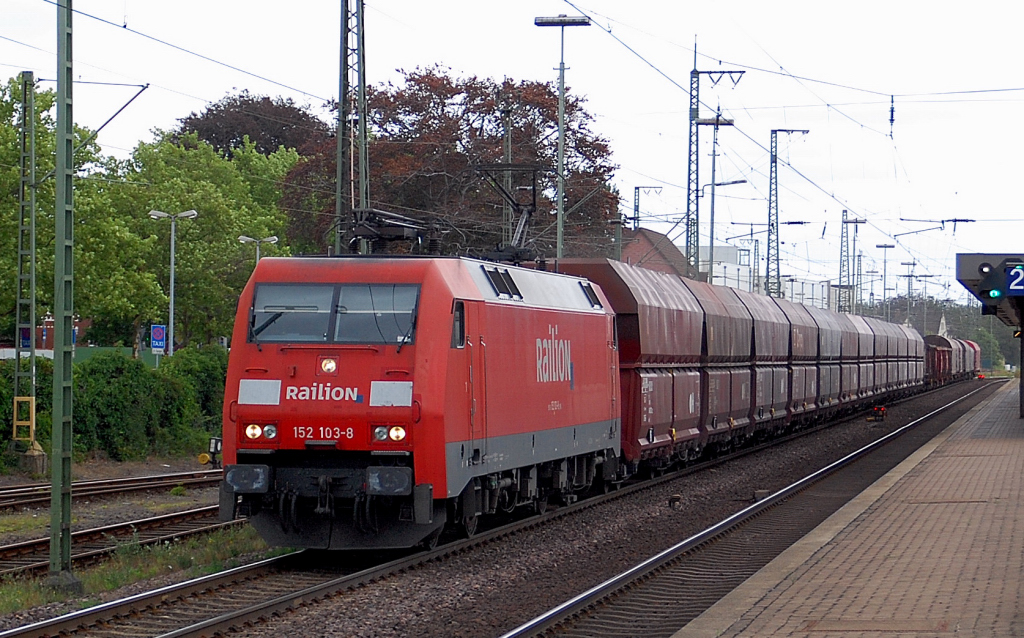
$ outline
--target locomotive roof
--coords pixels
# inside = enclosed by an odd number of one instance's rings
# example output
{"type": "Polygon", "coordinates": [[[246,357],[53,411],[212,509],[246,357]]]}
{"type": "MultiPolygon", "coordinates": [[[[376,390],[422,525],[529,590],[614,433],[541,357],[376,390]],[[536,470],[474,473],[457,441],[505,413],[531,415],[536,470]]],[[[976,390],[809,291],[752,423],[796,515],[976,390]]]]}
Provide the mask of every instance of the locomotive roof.
{"type": "Polygon", "coordinates": [[[340,273],[358,269],[355,277],[366,283],[389,281],[404,283],[421,282],[434,275],[439,276],[455,297],[544,308],[610,313],[609,305],[599,289],[585,279],[568,275],[455,256],[344,255],[328,257],[269,257],[261,260],[253,276],[255,282],[288,282],[336,281],[340,273]]]}

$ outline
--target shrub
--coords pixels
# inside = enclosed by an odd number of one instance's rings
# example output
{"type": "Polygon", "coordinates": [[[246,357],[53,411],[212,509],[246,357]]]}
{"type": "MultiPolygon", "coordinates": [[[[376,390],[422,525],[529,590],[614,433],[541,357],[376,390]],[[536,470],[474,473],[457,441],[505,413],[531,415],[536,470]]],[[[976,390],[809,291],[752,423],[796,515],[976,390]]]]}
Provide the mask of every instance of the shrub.
{"type": "MultiPolygon", "coordinates": [[[[209,352],[184,350],[173,357],[176,362],[154,371],[139,361],[118,353],[99,354],[74,366],[73,423],[74,428],[73,449],[77,458],[100,451],[114,460],[137,460],[152,454],[182,455],[195,453],[207,447],[209,433],[219,426],[227,354],[222,348],[208,348],[209,352]]],[[[36,438],[45,451],[50,452],[52,423],[52,360],[39,357],[37,361],[37,389],[36,438]]],[[[13,389],[14,361],[3,359],[0,363],[0,438],[10,441],[13,418],[13,389]]],[[[0,457],[0,471],[10,464],[0,457]]]]}
{"type": "Polygon", "coordinates": [[[152,440],[152,451],[158,454],[176,456],[193,453],[206,448],[208,443],[208,435],[202,426],[202,418],[195,397],[195,391],[187,382],[163,373],[158,370],[149,372],[156,387],[155,394],[157,398],[157,414],[153,422],[159,425],[151,430],[152,440]]]}
{"type": "Polygon", "coordinates": [[[159,425],[161,390],[152,373],[142,362],[117,353],[96,355],[75,368],[75,398],[74,421],[76,451],[104,450],[113,460],[128,460],[145,458],[151,450],[150,438],[159,425]]]}
{"type": "Polygon", "coordinates": [[[216,432],[220,426],[222,415],[228,356],[227,350],[219,346],[207,346],[200,348],[191,348],[175,351],[174,355],[158,371],[169,377],[180,380],[189,387],[194,396],[194,400],[198,407],[204,428],[209,432],[216,432]]]}

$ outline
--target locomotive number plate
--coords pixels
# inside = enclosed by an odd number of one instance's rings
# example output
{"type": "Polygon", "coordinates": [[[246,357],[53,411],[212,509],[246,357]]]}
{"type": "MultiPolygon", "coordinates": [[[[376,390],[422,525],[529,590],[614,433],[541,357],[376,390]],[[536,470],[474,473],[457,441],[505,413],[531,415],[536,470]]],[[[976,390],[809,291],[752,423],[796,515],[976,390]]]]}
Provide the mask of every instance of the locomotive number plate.
{"type": "Polygon", "coordinates": [[[306,440],[310,439],[325,440],[338,440],[343,438],[350,439],[354,439],[354,429],[350,427],[348,428],[324,426],[293,426],[293,438],[306,440]]]}

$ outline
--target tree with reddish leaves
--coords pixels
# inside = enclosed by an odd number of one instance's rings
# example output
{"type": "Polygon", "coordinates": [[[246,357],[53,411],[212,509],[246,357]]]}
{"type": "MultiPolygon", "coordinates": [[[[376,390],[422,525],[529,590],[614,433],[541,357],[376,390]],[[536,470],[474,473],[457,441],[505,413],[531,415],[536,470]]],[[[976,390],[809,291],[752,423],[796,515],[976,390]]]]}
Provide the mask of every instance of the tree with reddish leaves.
{"type": "MultiPolygon", "coordinates": [[[[444,254],[485,255],[508,241],[515,220],[503,212],[503,197],[489,181],[487,173],[500,185],[505,178],[493,165],[504,163],[503,140],[507,121],[511,136],[511,164],[524,167],[511,172],[511,193],[523,207],[531,207],[536,178],[536,205],[524,245],[539,256],[554,258],[556,238],[555,212],[558,96],[552,84],[452,77],[446,70],[435,67],[403,73],[404,81],[399,87],[391,84],[368,88],[370,189],[371,207],[394,212],[422,221],[444,254]],[[491,164],[490,172],[479,168],[491,164]]],[[[618,197],[608,184],[614,170],[607,141],[591,131],[592,117],[583,108],[583,99],[570,94],[566,101],[566,203],[564,255],[569,256],[610,255],[614,228],[607,222],[617,217],[618,197]]],[[[296,252],[325,252],[333,240],[336,151],[333,141],[322,144],[296,165],[286,179],[282,206],[290,217],[289,237],[296,252]]],[[[410,247],[397,242],[386,249],[393,252],[409,251],[410,247]]],[[[344,184],[344,193],[351,193],[350,184],[344,184]]]]}
{"type": "Polygon", "coordinates": [[[219,152],[230,158],[235,150],[243,146],[245,137],[249,138],[259,153],[268,156],[281,148],[292,149],[303,155],[325,143],[331,136],[330,126],[302,107],[298,106],[290,99],[251,95],[246,90],[236,95],[230,95],[210,105],[201,114],[193,113],[179,120],[181,126],[171,133],[176,138],[195,131],[200,140],[208,142],[219,152]]]}

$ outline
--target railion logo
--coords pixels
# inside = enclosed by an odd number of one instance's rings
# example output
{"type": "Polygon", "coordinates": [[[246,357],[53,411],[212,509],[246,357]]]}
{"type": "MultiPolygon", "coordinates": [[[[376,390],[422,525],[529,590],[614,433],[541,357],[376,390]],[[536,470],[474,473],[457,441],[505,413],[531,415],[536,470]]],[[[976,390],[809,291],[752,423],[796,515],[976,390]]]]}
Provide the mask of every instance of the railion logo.
{"type": "Polygon", "coordinates": [[[548,326],[548,338],[537,338],[536,343],[537,382],[544,383],[563,382],[568,381],[572,389],[574,380],[571,352],[571,342],[567,339],[558,339],[558,326],[548,326]]]}
{"type": "Polygon", "coordinates": [[[363,396],[359,392],[357,387],[333,387],[329,384],[314,384],[310,386],[286,386],[285,391],[285,400],[312,401],[353,401],[357,403],[363,403],[363,396]]]}

